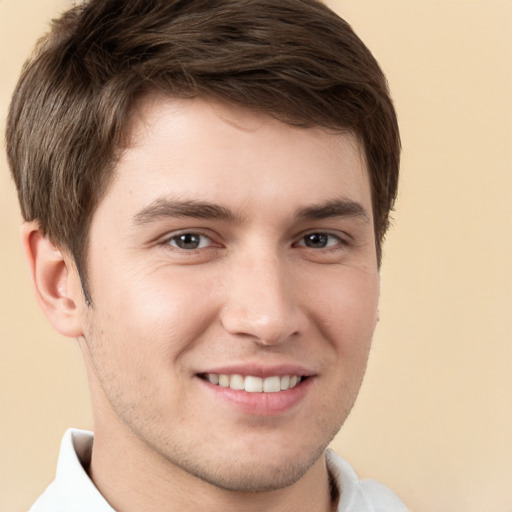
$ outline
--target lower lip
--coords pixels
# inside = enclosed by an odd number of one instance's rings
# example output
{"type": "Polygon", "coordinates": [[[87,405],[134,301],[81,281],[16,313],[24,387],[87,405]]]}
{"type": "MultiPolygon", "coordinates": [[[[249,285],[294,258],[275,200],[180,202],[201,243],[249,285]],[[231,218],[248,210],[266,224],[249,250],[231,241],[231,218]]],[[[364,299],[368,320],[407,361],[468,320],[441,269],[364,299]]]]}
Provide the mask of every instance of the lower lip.
{"type": "Polygon", "coordinates": [[[222,387],[211,383],[202,379],[198,378],[205,387],[218,398],[227,402],[237,409],[246,414],[261,416],[270,416],[284,413],[292,409],[299,404],[305,396],[315,378],[308,377],[293,388],[283,391],[271,393],[258,392],[254,393],[232,389],[228,387],[222,387]]]}

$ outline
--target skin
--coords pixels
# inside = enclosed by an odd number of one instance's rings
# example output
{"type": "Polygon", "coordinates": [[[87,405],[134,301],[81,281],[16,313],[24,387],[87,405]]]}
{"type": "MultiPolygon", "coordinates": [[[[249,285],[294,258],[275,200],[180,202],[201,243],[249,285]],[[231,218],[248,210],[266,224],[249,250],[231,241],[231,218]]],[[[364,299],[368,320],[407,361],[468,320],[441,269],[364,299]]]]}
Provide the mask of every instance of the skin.
{"type": "Polygon", "coordinates": [[[85,304],[72,258],[49,243],[33,223],[24,226],[24,243],[40,304],[58,331],[79,339],[87,368],[95,420],[95,441],[89,474],[115,510],[326,511],[333,509],[323,451],[346,419],[360,387],[377,318],[379,282],[368,176],[361,148],[353,135],[292,127],[267,116],[202,99],[179,101],[151,95],[141,102],[132,123],[132,143],[117,164],[115,176],[92,219],[88,263],[92,308],[85,304]],[[250,373],[283,367],[306,369],[308,377],[299,398],[278,411],[263,409],[264,393],[256,397],[256,409],[243,408],[203,381],[199,374],[226,367],[252,368],[250,373]],[[201,245],[179,246],[182,234],[201,245]]]}

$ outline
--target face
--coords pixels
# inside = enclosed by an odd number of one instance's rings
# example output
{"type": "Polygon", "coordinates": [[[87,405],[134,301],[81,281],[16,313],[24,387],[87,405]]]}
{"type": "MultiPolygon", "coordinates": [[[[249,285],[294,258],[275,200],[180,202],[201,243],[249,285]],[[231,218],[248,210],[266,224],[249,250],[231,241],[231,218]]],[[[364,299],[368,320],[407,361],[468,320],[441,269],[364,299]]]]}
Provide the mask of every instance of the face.
{"type": "Polygon", "coordinates": [[[204,100],[172,100],[153,96],[143,101],[134,124],[132,144],[117,164],[115,176],[92,219],[88,267],[93,307],[83,306],[83,349],[88,369],[96,418],[96,434],[125,439],[133,452],[142,451],[167,465],[228,490],[267,490],[287,486],[300,479],[319,458],[348,415],[361,384],[377,315],[378,279],[369,182],[362,152],[355,138],[316,129],[294,128],[262,115],[204,100]]]}

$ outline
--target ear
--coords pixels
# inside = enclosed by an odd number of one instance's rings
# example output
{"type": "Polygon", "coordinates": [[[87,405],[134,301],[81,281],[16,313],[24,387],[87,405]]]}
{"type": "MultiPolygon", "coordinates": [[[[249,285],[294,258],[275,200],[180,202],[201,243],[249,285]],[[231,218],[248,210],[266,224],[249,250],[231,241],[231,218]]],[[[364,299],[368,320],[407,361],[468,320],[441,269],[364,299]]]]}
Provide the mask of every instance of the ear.
{"type": "Polygon", "coordinates": [[[23,250],[29,267],[30,275],[36,296],[38,302],[45,315],[56,330],[63,335],[75,338],[82,335],[81,311],[84,303],[78,273],[71,257],[55,246],[41,231],[37,222],[25,222],[22,227],[21,233],[23,250]]]}

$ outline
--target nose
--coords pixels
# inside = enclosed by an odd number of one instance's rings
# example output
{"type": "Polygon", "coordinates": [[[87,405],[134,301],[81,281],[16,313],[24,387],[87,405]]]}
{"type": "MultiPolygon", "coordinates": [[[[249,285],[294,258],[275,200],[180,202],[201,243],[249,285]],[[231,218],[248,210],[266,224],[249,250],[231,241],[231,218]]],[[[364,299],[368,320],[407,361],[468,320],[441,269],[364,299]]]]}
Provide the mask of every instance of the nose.
{"type": "Polygon", "coordinates": [[[231,334],[250,338],[262,345],[277,345],[301,333],[305,327],[306,317],[299,303],[299,287],[298,279],[287,265],[277,257],[258,256],[251,256],[231,265],[228,279],[226,283],[226,299],[221,312],[221,321],[225,330],[231,334]]]}

